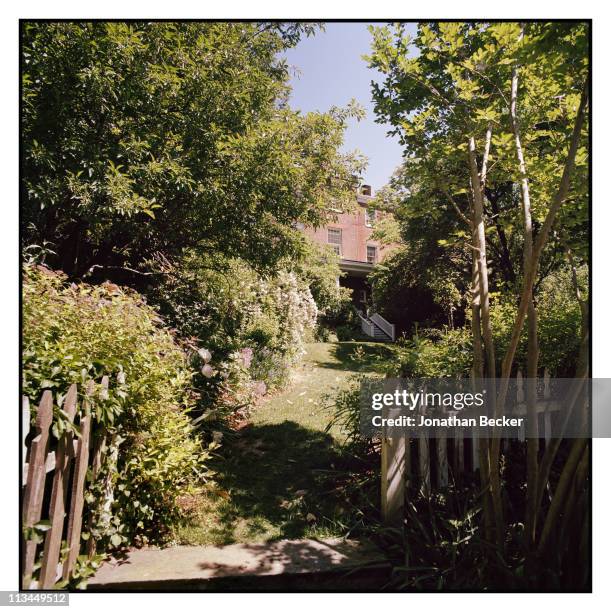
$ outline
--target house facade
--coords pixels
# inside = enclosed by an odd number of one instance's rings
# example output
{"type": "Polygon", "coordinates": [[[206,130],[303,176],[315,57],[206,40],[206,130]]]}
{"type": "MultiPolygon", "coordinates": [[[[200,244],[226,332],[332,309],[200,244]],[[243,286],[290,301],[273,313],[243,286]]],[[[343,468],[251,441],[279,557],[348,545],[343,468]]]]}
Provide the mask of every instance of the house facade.
{"type": "Polygon", "coordinates": [[[353,290],[352,298],[357,308],[366,311],[371,305],[371,287],[366,279],[376,264],[383,260],[392,250],[392,246],[384,245],[372,238],[375,222],[380,213],[371,208],[372,192],[370,186],[364,184],[356,195],[358,205],[356,209],[350,212],[340,213],[326,225],[318,228],[305,228],[304,231],[316,242],[328,245],[340,256],[340,268],[344,274],[339,280],[340,284],[353,290]]]}

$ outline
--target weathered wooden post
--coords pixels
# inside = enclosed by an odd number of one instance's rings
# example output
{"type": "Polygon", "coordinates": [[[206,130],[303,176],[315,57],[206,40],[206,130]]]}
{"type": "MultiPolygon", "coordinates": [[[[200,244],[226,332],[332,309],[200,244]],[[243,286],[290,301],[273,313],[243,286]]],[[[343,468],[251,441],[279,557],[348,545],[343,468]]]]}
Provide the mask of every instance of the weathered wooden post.
{"type": "Polygon", "coordinates": [[[461,481],[465,469],[464,432],[462,427],[457,427],[455,435],[455,443],[454,450],[455,460],[454,460],[456,475],[457,480],[461,481]]]}
{"type": "Polygon", "coordinates": [[[87,387],[86,395],[83,400],[80,421],[80,435],[76,452],[69,513],[67,533],[68,554],[63,566],[62,578],[68,581],[80,550],[80,545],[82,525],[82,517],[84,502],[84,491],[86,474],[88,465],[91,427],[91,416],[90,397],[93,392],[94,384],[91,380],[87,387]]]}
{"type": "Polygon", "coordinates": [[[430,449],[429,440],[425,433],[420,433],[418,440],[419,471],[420,481],[420,487],[422,494],[426,496],[430,493],[431,489],[430,453],[430,449]]]}
{"type": "Polygon", "coordinates": [[[448,468],[447,445],[447,437],[444,433],[440,433],[437,437],[436,441],[437,477],[439,488],[447,487],[448,483],[448,468]]]}
{"type": "Polygon", "coordinates": [[[409,446],[405,434],[393,433],[393,437],[387,437],[384,432],[381,451],[382,497],[381,509],[383,521],[388,524],[398,524],[403,520],[405,487],[406,483],[406,465],[408,460],[409,446]]]}
{"type": "MultiPolygon", "coordinates": [[[[37,435],[31,442],[26,484],[23,499],[23,527],[31,528],[40,521],[41,517],[46,474],[46,463],[49,441],[49,430],[53,416],[53,400],[51,391],[47,390],[43,394],[37,410],[35,425],[37,435]]],[[[32,539],[27,539],[25,543],[24,565],[23,569],[24,587],[28,589],[31,578],[36,555],[37,543],[32,539]]]]}
{"type": "MultiPolygon", "coordinates": [[[[51,526],[46,534],[44,546],[44,553],[40,575],[40,588],[45,589],[51,589],[56,582],[65,515],[66,489],[69,479],[71,458],[74,452],[72,442],[73,435],[71,431],[65,431],[59,441],[56,456],[56,461],[49,513],[51,526]]],[[[69,389],[64,401],[63,409],[71,423],[74,419],[77,401],[77,387],[74,383],[69,389]]]]}

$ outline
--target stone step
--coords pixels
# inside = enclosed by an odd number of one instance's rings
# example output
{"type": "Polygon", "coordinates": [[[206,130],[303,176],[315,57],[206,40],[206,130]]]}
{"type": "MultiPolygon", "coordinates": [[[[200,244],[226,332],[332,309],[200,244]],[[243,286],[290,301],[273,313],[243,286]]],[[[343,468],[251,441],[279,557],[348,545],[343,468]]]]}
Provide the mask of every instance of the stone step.
{"type": "Polygon", "coordinates": [[[378,590],[387,582],[391,567],[385,555],[369,541],[330,539],[324,540],[302,539],[252,544],[233,544],[225,546],[180,546],[161,549],[150,548],[130,551],[124,559],[114,559],[103,564],[88,584],[89,591],[202,591],[246,592],[259,591],[355,591],[378,590]]]}

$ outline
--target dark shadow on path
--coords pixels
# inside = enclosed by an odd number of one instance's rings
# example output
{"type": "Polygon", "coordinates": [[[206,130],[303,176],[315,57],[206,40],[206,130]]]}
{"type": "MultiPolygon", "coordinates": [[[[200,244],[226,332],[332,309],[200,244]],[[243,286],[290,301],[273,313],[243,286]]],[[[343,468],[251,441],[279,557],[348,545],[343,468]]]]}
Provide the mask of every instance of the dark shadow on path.
{"type": "Polygon", "coordinates": [[[266,531],[265,524],[272,522],[280,532],[276,539],[304,538],[313,522],[319,525],[342,514],[343,492],[337,480],[359,461],[343,453],[329,434],[306,428],[292,421],[285,421],[279,424],[249,425],[227,447],[223,457],[218,459],[212,467],[216,470],[219,487],[229,493],[230,497],[218,510],[216,533],[225,543],[236,542],[234,532],[238,521],[247,522],[250,537],[254,540],[266,531]]]}
{"type": "Polygon", "coordinates": [[[182,546],[164,549],[150,549],[134,550],[129,553],[129,563],[120,565],[113,562],[105,563],[90,583],[90,590],[102,591],[115,589],[132,591],[145,590],[224,591],[343,591],[380,590],[388,583],[391,567],[385,555],[368,540],[311,539],[285,540],[260,544],[237,544],[226,546],[182,546]]]}

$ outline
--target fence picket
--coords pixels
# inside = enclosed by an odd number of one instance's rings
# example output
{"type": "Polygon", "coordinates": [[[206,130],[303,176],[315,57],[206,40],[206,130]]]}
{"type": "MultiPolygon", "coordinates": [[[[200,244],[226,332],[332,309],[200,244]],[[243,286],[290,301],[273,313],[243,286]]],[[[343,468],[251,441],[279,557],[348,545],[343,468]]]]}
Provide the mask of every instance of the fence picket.
{"type": "Polygon", "coordinates": [[[524,403],[525,399],[524,387],[523,376],[521,370],[518,370],[516,378],[517,403],[520,404],[524,403]]]}
{"type": "Polygon", "coordinates": [[[424,434],[420,434],[418,441],[419,467],[420,484],[421,490],[424,495],[428,495],[431,489],[430,457],[429,448],[429,440],[424,434]]]}
{"type": "MultiPolygon", "coordinates": [[[[437,436],[435,450],[431,448],[430,438],[422,431],[414,441],[417,445],[419,484],[422,495],[429,495],[432,491],[432,474],[436,476],[433,485],[442,488],[449,484],[449,469],[451,464],[454,481],[458,483],[467,469],[475,473],[480,469],[479,447],[480,443],[476,430],[470,438],[470,447],[465,445],[465,438],[469,436],[468,431],[458,428],[455,434],[452,455],[448,464],[449,447],[447,436],[437,436]],[[469,450],[471,454],[471,461],[469,466],[469,450]]],[[[393,450],[392,441],[383,440],[382,451],[382,506],[384,519],[391,515],[385,512],[384,508],[393,507],[392,490],[388,485],[389,476],[400,474],[406,486],[411,478],[409,462],[410,458],[409,439],[405,439],[405,444],[399,453],[393,450]],[[395,464],[402,456],[403,466],[395,464]]],[[[542,414],[545,444],[549,443],[552,435],[552,412],[559,410],[559,403],[552,399],[550,374],[546,368],[543,378],[543,399],[537,401],[537,413],[542,414]]],[[[517,415],[526,415],[525,395],[525,380],[520,369],[516,376],[516,385],[517,415]]],[[[518,432],[518,440],[524,442],[526,438],[526,428],[523,421],[518,432]]],[[[507,440],[503,439],[500,444],[505,453],[510,447],[507,440]]],[[[397,521],[396,515],[392,514],[393,522],[397,521]]]]}
{"type": "Polygon", "coordinates": [[[64,580],[69,578],[80,549],[80,545],[84,499],[84,488],[89,456],[91,417],[90,397],[94,389],[93,381],[90,381],[83,403],[80,421],[80,437],[75,455],[75,459],[67,533],[68,555],[63,567],[62,576],[64,580]]]}
{"type": "MultiPolygon", "coordinates": [[[[96,387],[94,381],[89,381],[83,398],[77,426],[78,436],[74,436],[72,428],[63,432],[54,451],[49,452],[50,430],[53,420],[53,394],[48,390],[42,393],[33,427],[35,435],[32,439],[30,423],[29,398],[22,397],[22,435],[24,472],[23,479],[23,523],[25,538],[23,545],[22,589],[51,589],[61,577],[66,581],[72,575],[77,558],[80,552],[85,492],[88,466],[91,465],[94,478],[99,475],[108,443],[105,429],[99,425],[93,433],[93,394],[96,387]],[[43,550],[41,554],[35,537],[24,530],[36,526],[43,516],[49,518],[49,526],[45,534],[43,550]],[[46,474],[53,472],[50,499],[46,502],[45,492],[46,474]],[[66,557],[60,566],[64,529],[66,529],[66,557]],[[40,571],[36,582],[32,578],[37,559],[40,563],[40,571]],[[90,462],[90,450],[93,443],[93,449],[90,462]]],[[[74,383],[68,390],[63,403],[63,411],[67,416],[70,423],[75,423],[78,404],[78,388],[74,383]]],[[[105,507],[113,502],[112,474],[104,480],[105,507]]],[[[109,379],[105,375],[101,382],[100,394],[103,399],[107,394],[109,379]]],[[[96,552],[95,541],[90,537],[86,551],[91,555],[96,552]]],[[[118,445],[111,441],[114,451],[113,459],[115,463],[118,445]]]]}
{"type": "Polygon", "coordinates": [[[448,486],[448,468],[447,445],[447,438],[444,436],[439,436],[437,440],[436,448],[437,452],[437,478],[439,487],[444,488],[448,486]]]}
{"type": "Polygon", "coordinates": [[[403,514],[405,482],[406,454],[406,440],[405,436],[389,438],[384,437],[382,443],[382,451],[381,462],[383,478],[382,483],[382,512],[385,522],[390,523],[400,522],[403,514]]]}
{"type": "Polygon", "coordinates": [[[472,438],[472,467],[474,473],[479,469],[479,439],[475,434],[472,438]]]}
{"type": "Polygon", "coordinates": [[[544,389],[543,396],[545,400],[546,400],[550,399],[551,395],[550,378],[550,374],[548,368],[545,368],[544,373],[543,381],[544,389]]]}
{"type": "MultiPolygon", "coordinates": [[[[41,517],[46,473],[45,462],[49,440],[49,430],[53,416],[53,401],[51,391],[46,390],[43,394],[37,410],[35,425],[36,437],[31,441],[28,468],[28,474],[23,497],[23,523],[26,528],[30,528],[40,521],[41,517]]],[[[25,543],[25,549],[23,573],[25,586],[30,582],[38,543],[29,538],[25,543]]]]}
{"type": "Polygon", "coordinates": [[[24,483],[27,476],[27,451],[26,440],[30,430],[30,416],[29,399],[23,396],[22,403],[22,476],[24,483]]]}
{"type": "Polygon", "coordinates": [[[465,469],[464,442],[464,433],[462,428],[458,428],[455,441],[455,477],[460,480],[465,469]]]}
{"type": "MultiPolygon", "coordinates": [[[[72,435],[71,431],[65,431],[59,441],[56,456],[56,462],[49,513],[51,525],[45,536],[44,553],[40,576],[40,584],[42,589],[52,588],[56,581],[65,515],[66,487],[69,478],[71,458],[73,454],[72,435]]],[[[69,421],[72,422],[75,416],[77,400],[77,387],[74,383],[68,391],[64,401],[63,410],[68,416],[69,421]]]]}

